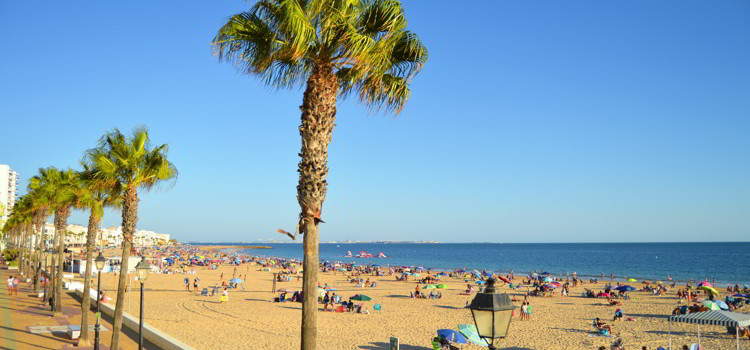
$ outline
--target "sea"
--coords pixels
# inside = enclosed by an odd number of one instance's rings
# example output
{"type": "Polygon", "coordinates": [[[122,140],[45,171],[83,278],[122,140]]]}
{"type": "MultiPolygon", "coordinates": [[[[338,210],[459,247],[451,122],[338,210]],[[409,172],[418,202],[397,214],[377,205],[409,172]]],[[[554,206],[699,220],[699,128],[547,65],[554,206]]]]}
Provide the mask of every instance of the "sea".
{"type": "MultiPolygon", "coordinates": [[[[516,275],[547,272],[557,276],[567,276],[575,272],[581,278],[602,278],[620,280],[631,278],[654,281],[661,280],[665,282],[670,278],[678,282],[706,280],[713,281],[720,285],[733,284],[750,284],[750,242],[711,242],[707,243],[543,243],[539,244],[461,243],[320,243],[319,253],[321,261],[335,261],[362,264],[377,264],[381,266],[419,266],[433,270],[474,269],[498,273],[512,272],[516,275]],[[388,258],[353,258],[345,257],[348,251],[355,255],[364,250],[376,256],[382,251],[388,258]]],[[[241,249],[240,254],[255,256],[303,259],[302,245],[293,243],[275,244],[261,244],[272,249],[241,249]]],[[[243,245],[234,243],[214,243],[224,245],[243,245]]]]}

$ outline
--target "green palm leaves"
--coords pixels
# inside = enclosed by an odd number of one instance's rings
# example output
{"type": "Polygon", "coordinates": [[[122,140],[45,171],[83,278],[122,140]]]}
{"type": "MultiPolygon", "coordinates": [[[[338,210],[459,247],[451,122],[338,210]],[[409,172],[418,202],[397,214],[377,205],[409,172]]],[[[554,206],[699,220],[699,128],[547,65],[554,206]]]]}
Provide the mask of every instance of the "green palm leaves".
{"type": "Polygon", "coordinates": [[[173,164],[169,162],[167,156],[168,146],[164,144],[151,149],[148,131],[144,128],[139,128],[134,130],[132,137],[127,137],[117,129],[106,134],[101,138],[97,147],[86,152],[85,159],[86,166],[82,175],[84,180],[88,182],[91,188],[109,192],[114,199],[130,188],[149,190],[166,180],[175,180],[178,173],[173,164]]]}
{"type": "Polygon", "coordinates": [[[283,88],[296,86],[305,82],[316,66],[332,69],[338,78],[340,95],[347,96],[354,92],[365,105],[399,113],[410,96],[409,82],[424,65],[428,57],[427,49],[415,34],[406,30],[407,23],[401,3],[395,0],[336,0],[332,1],[260,0],[248,11],[232,16],[220,30],[213,41],[214,53],[222,60],[230,62],[243,72],[261,77],[267,85],[283,88]]]}

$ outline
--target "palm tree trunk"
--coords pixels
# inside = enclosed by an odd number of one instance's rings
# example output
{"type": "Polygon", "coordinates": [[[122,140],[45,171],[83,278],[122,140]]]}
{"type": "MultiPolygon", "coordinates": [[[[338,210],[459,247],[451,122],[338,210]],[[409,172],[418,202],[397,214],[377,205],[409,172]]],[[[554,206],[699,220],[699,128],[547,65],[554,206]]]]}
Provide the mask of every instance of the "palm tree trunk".
{"type": "Polygon", "coordinates": [[[55,212],[55,227],[58,240],[58,256],[57,279],[55,287],[55,308],[53,316],[61,316],[62,305],[61,300],[63,286],[62,281],[64,275],[64,271],[63,267],[65,259],[64,254],[64,247],[67,222],[69,212],[69,208],[66,206],[61,206],[55,212]]]}
{"type": "Polygon", "coordinates": [[[19,258],[19,272],[22,276],[24,275],[25,265],[25,253],[24,255],[25,247],[25,243],[26,231],[24,228],[20,235],[21,239],[21,240],[19,244],[20,251],[19,258]]]}
{"type": "Polygon", "coordinates": [[[43,250],[43,246],[44,234],[40,224],[41,220],[39,213],[39,209],[34,215],[34,226],[36,231],[39,236],[37,244],[37,257],[38,255],[37,263],[35,267],[34,285],[34,289],[35,293],[39,291],[40,277],[42,266],[43,250]]]}
{"type": "Polygon", "coordinates": [[[138,201],[136,187],[130,187],[125,191],[125,195],[122,212],[123,240],[122,260],[119,279],[112,334],[110,349],[119,349],[119,337],[122,324],[122,318],[125,294],[127,285],[126,285],[128,274],[128,261],[131,252],[133,235],[135,231],[137,219],[137,209],[138,201]]]}
{"type": "Polygon", "coordinates": [[[92,271],[93,257],[93,252],[95,248],[95,241],[99,223],[100,220],[95,213],[96,208],[91,208],[91,211],[88,224],[86,247],[86,264],[84,282],[84,295],[81,306],[82,313],[81,322],[81,331],[79,339],[79,346],[85,345],[89,345],[88,328],[88,314],[90,307],[90,301],[89,294],[92,271]]]}
{"type": "Polygon", "coordinates": [[[34,274],[34,265],[35,261],[34,257],[33,240],[34,235],[33,226],[31,222],[27,224],[28,240],[27,259],[27,263],[28,267],[27,268],[29,278],[34,274]]]}
{"type": "Polygon", "coordinates": [[[301,159],[298,165],[299,179],[297,190],[298,201],[301,207],[300,230],[304,233],[303,244],[304,251],[303,270],[303,306],[302,311],[301,350],[315,350],[317,345],[317,294],[318,256],[318,226],[327,189],[326,179],[328,171],[327,163],[328,153],[328,146],[331,142],[336,113],[336,98],[338,91],[338,83],[331,66],[315,66],[312,74],[308,80],[301,109],[301,124],[299,129],[301,137],[301,159]]]}

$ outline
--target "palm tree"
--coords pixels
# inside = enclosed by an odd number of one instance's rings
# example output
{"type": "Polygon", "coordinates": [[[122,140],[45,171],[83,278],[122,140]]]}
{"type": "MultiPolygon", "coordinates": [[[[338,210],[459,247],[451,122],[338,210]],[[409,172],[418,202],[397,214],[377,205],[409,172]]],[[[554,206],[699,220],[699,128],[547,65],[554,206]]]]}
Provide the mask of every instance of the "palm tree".
{"type": "Polygon", "coordinates": [[[373,108],[400,113],[411,94],[409,86],[411,80],[427,61],[428,51],[415,34],[406,29],[407,23],[400,2],[396,0],[260,0],[248,11],[233,15],[219,30],[213,41],[214,52],[220,60],[231,62],[242,72],[260,77],[267,85],[279,88],[306,86],[301,107],[301,145],[297,199],[301,209],[298,232],[304,234],[302,337],[301,349],[312,349],[316,347],[316,288],[318,265],[318,226],[327,189],[328,149],[335,123],[337,95],[346,96],[356,91],[361,102],[373,108]]]}
{"type": "Polygon", "coordinates": [[[55,230],[58,241],[58,251],[57,268],[55,286],[55,307],[54,316],[61,315],[62,278],[63,274],[65,233],[67,228],[67,222],[70,212],[70,207],[76,204],[77,200],[76,195],[79,180],[76,173],[72,169],[60,170],[54,167],[49,167],[45,169],[40,169],[40,175],[33,177],[32,181],[39,183],[39,188],[47,194],[52,208],[54,208],[54,220],[55,230]]]}
{"type": "Polygon", "coordinates": [[[7,224],[8,228],[14,230],[14,235],[20,238],[20,240],[17,245],[20,252],[19,257],[19,272],[21,275],[28,274],[31,252],[28,246],[30,245],[31,237],[30,227],[31,225],[31,211],[32,203],[31,198],[27,196],[23,196],[17,202],[7,224]]]}
{"type": "MultiPolygon", "coordinates": [[[[121,197],[108,195],[105,191],[96,189],[96,184],[91,178],[91,169],[84,163],[84,171],[78,174],[82,181],[79,191],[79,201],[83,207],[90,209],[86,243],[86,264],[84,282],[84,291],[88,291],[90,288],[93,260],[93,255],[95,248],[95,241],[101,219],[103,215],[105,207],[121,206],[121,197]]],[[[81,324],[81,331],[79,339],[79,346],[89,344],[88,329],[88,311],[90,307],[90,298],[83,298],[81,306],[82,313],[81,324]]]]}
{"type": "MultiPolygon", "coordinates": [[[[44,233],[44,224],[49,214],[50,202],[49,193],[45,191],[40,180],[43,173],[40,173],[40,176],[31,178],[27,187],[27,195],[32,199],[33,205],[33,223],[37,232],[40,236],[38,243],[38,248],[39,262],[37,265],[35,276],[35,290],[38,290],[38,286],[41,276],[42,269],[48,274],[50,274],[45,252],[45,247],[46,241],[44,233]]],[[[44,295],[46,301],[48,293],[49,284],[45,284],[44,295]]]]}
{"type": "Polygon", "coordinates": [[[178,170],[167,160],[167,152],[168,148],[166,144],[151,149],[148,132],[145,128],[136,128],[132,136],[128,138],[116,129],[104,135],[100,140],[98,147],[88,151],[85,157],[85,162],[88,167],[86,178],[90,181],[90,188],[107,193],[114,198],[122,197],[123,203],[122,216],[123,240],[122,261],[119,280],[111,342],[110,348],[117,349],[119,345],[119,335],[122,323],[122,317],[128,269],[128,260],[131,253],[133,236],[135,232],[137,221],[138,190],[150,190],[156,185],[168,180],[176,180],[178,170]]]}

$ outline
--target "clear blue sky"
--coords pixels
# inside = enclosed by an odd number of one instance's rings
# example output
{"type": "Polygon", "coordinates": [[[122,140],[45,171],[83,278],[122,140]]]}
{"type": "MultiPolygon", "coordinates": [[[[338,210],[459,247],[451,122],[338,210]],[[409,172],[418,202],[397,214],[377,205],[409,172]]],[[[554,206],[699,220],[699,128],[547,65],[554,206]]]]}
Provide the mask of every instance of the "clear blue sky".
{"type": "MultiPolygon", "coordinates": [[[[746,1],[484,1],[472,6],[446,1],[404,1],[410,26],[430,49],[429,63],[413,83],[413,97],[399,117],[371,113],[353,100],[341,102],[330,152],[329,194],[325,206],[322,240],[367,239],[519,242],[654,241],[708,241],[747,240],[750,229],[750,4],[746,1]]],[[[171,158],[181,173],[174,189],[141,196],[138,227],[172,234],[180,240],[237,241],[284,238],[273,231],[279,227],[292,231],[299,209],[295,200],[299,143],[298,124],[302,90],[274,91],[211,56],[210,41],[227,17],[249,7],[244,1],[140,1],[116,2],[2,1],[0,13],[0,163],[10,164],[25,180],[43,166],[76,166],[84,150],[93,146],[100,135],[114,126],[129,131],[134,125],[147,124],[156,143],[169,143],[171,158]]],[[[103,224],[120,224],[119,213],[108,213],[103,224]]],[[[85,224],[87,216],[78,211],[69,222],[85,224]]]]}

